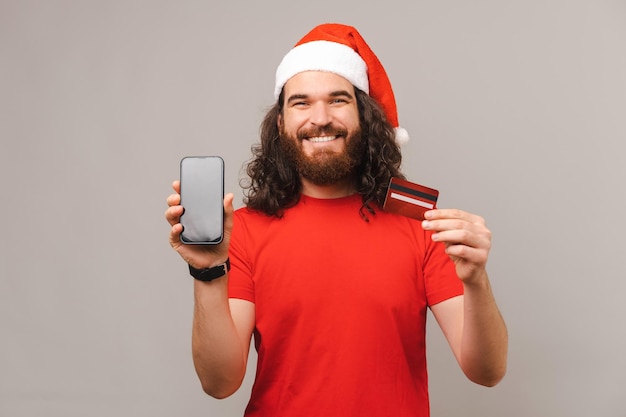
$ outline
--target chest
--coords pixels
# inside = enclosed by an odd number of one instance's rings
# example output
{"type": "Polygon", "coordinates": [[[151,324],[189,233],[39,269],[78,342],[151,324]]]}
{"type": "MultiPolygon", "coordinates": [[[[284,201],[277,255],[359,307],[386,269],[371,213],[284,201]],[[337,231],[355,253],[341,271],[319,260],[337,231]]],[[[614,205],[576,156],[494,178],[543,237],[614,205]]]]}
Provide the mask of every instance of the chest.
{"type": "Polygon", "coordinates": [[[284,324],[311,323],[321,318],[345,326],[386,316],[393,321],[411,322],[422,315],[426,305],[422,273],[423,251],[414,233],[391,222],[378,219],[367,223],[357,216],[340,219],[336,216],[318,216],[314,218],[287,218],[270,226],[256,244],[253,271],[258,324],[280,317],[284,324]]]}

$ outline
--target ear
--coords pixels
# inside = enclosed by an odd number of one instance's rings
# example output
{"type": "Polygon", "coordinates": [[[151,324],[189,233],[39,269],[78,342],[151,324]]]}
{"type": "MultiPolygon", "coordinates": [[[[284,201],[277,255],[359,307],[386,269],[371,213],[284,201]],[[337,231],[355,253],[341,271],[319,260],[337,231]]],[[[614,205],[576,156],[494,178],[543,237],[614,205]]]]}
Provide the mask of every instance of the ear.
{"type": "Polygon", "coordinates": [[[282,122],[283,124],[282,117],[282,113],[278,113],[276,120],[277,126],[280,132],[282,128],[282,122]]]}

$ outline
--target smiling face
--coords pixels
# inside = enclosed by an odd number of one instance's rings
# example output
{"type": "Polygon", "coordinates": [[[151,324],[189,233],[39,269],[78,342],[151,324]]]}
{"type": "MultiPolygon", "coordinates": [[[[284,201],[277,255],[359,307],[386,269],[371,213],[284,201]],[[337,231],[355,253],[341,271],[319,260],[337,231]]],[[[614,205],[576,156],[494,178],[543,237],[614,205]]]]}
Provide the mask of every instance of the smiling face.
{"type": "Polygon", "coordinates": [[[294,159],[299,172],[302,177],[318,185],[328,185],[345,179],[351,175],[354,167],[359,161],[362,147],[360,136],[358,108],[354,88],[351,83],[342,77],[332,73],[315,71],[307,71],[295,75],[285,84],[283,92],[284,101],[283,111],[278,121],[282,140],[288,154],[294,159]]]}

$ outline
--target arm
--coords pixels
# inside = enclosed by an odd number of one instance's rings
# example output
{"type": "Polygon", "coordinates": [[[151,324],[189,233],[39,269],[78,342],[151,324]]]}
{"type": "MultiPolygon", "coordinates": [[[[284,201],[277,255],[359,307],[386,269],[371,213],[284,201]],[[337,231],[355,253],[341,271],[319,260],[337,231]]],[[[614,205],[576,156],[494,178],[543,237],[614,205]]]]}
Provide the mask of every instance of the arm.
{"type": "Polygon", "coordinates": [[[255,314],[254,304],[248,301],[227,298],[227,276],[210,282],[195,281],[195,302],[192,335],[192,350],[194,365],[204,391],[215,398],[225,398],[232,394],[240,387],[245,375],[252,331],[254,326],[255,314]]]}
{"type": "Polygon", "coordinates": [[[457,210],[434,210],[426,213],[427,220],[423,223],[424,230],[433,230],[432,238],[445,244],[447,253],[456,265],[456,271],[464,286],[464,295],[447,300],[431,307],[433,313],[449,343],[463,371],[469,379],[481,385],[494,386],[503,378],[506,370],[508,338],[506,326],[496,304],[485,267],[491,243],[491,232],[486,228],[483,218],[457,210]]]}
{"type": "MultiPolygon", "coordinates": [[[[239,388],[245,375],[250,342],[255,320],[254,304],[246,301],[228,298],[228,275],[209,282],[194,281],[194,313],[192,333],[192,351],[195,369],[205,392],[213,397],[222,398],[229,396],[239,388]]],[[[224,224],[224,239],[220,245],[183,245],[180,240],[181,227],[180,218],[184,208],[180,204],[180,184],[177,180],[173,185],[175,193],[167,198],[168,206],[165,216],[171,227],[169,239],[170,244],[186,262],[199,269],[211,267],[223,263],[227,258],[233,219],[233,194],[227,194],[224,200],[225,217],[224,224]]]]}

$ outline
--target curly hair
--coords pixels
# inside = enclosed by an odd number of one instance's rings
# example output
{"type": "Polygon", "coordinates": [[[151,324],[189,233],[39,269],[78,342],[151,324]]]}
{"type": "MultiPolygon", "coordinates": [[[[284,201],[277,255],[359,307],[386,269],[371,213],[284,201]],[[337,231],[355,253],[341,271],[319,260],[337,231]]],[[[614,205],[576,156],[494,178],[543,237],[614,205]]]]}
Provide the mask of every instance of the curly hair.
{"type": "MultiPolygon", "coordinates": [[[[260,134],[260,142],[252,147],[253,158],[247,163],[246,172],[249,177],[248,181],[242,179],[242,187],[244,191],[244,203],[250,208],[271,216],[282,217],[284,210],[295,205],[299,200],[302,189],[300,178],[293,161],[286,157],[280,141],[280,133],[277,121],[282,112],[283,94],[267,113],[261,125],[260,134]]],[[[400,170],[401,160],[401,152],[395,140],[395,131],[387,121],[384,113],[376,101],[355,87],[355,92],[359,114],[362,139],[365,143],[360,161],[354,172],[355,189],[362,197],[363,204],[359,213],[368,222],[365,210],[374,216],[375,212],[372,203],[380,208],[384,201],[390,179],[394,177],[405,178],[400,170]]]]}

